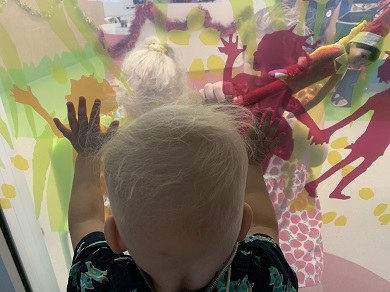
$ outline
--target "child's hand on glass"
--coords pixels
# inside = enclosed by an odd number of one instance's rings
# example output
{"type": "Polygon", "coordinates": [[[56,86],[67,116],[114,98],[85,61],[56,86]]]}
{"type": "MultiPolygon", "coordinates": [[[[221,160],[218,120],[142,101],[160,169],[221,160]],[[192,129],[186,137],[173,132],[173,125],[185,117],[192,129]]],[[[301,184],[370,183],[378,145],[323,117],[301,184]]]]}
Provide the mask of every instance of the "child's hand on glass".
{"type": "Polygon", "coordinates": [[[58,118],[54,118],[54,122],[59,130],[71,143],[73,147],[78,153],[80,155],[89,156],[93,156],[97,154],[104,143],[109,140],[111,136],[115,133],[119,125],[119,121],[113,121],[110,125],[106,132],[102,132],[100,125],[100,114],[101,100],[96,99],[92,108],[89,121],[87,116],[86,99],[80,96],[79,101],[77,117],[75,108],[72,102],[67,102],[68,118],[70,129],[64,126],[58,118]]]}
{"type": "Polygon", "coordinates": [[[249,164],[258,164],[264,161],[267,157],[278,144],[284,137],[286,133],[282,132],[277,134],[277,130],[279,125],[280,119],[276,118],[272,121],[272,112],[270,111],[266,113],[264,118],[262,119],[264,113],[260,112],[256,115],[255,120],[252,127],[248,133],[248,138],[251,145],[252,146],[248,154],[249,164]]]}
{"type": "Polygon", "coordinates": [[[202,96],[204,100],[205,103],[231,103],[233,95],[234,95],[234,87],[232,83],[231,82],[219,81],[220,82],[212,83],[207,83],[204,87],[204,88],[199,90],[199,92],[202,96]]]}

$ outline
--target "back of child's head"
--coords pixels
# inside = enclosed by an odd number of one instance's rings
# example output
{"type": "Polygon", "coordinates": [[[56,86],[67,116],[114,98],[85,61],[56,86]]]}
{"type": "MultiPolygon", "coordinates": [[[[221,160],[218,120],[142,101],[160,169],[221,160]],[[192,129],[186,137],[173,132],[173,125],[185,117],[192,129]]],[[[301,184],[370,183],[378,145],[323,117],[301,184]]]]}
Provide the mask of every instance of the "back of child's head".
{"type": "Polygon", "coordinates": [[[119,83],[119,88],[117,91],[119,105],[123,105],[126,114],[135,117],[149,110],[154,107],[174,101],[175,97],[179,96],[186,91],[186,86],[185,71],[172,48],[166,44],[162,44],[157,37],[149,37],[141,44],[128,53],[123,60],[121,66],[122,74],[128,85],[119,83]]]}
{"type": "Polygon", "coordinates": [[[166,105],[152,110],[142,115],[127,125],[120,128],[113,138],[103,148],[103,169],[113,213],[118,229],[130,252],[132,247],[140,243],[143,237],[160,234],[158,229],[164,228],[163,233],[167,234],[177,242],[184,241],[208,242],[211,246],[216,239],[215,245],[228,241],[234,245],[241,223],[246,175],[248,162],[246,144],[239,131],[243,125],[241,116],[252,117],[246,109],[229,106],[212,106],[166,105]]]}

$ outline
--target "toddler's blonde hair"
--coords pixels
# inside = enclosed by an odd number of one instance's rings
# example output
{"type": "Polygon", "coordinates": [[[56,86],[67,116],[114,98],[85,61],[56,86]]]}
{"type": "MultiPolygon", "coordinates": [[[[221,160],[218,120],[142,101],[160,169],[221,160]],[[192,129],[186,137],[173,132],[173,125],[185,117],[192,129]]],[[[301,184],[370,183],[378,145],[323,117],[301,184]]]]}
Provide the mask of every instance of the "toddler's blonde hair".
{"type": "Polygon", "coordinates": [[[115,135],[104,147],[102,151],[104,175],[113,212],[120,233],[125,243],[136,236],[141,236],[149,231],[138,224],[143,219],[148,218],[155,223],[174,218],[175,228],[179,227],[183,234],[190,232],[199,235],[199,240],[212,237],[222,238],[237,236],[241,222],[248,161],[246,143],[240,134],[251,122],[252,116],[249,111],[241,107],[214,105],[201,106],[189,105],[165,105],[147,112],[119,130],[115,135]]]}
{"type": "Polygon", "coordinates": [[[123,60],[121,66],[122,73],[127,85],[118,82],[119,87],[116,91],[119,105],[123,106],[125,113],[131,117],[136,117],[145,112],[157,106],[175,101],[176,97],[183,95],[188,89],[186,85],[185,71],[172,48],[166,44],[162,44],[157,37],[149,37],[141,44],[128,53],[123,60]]]}

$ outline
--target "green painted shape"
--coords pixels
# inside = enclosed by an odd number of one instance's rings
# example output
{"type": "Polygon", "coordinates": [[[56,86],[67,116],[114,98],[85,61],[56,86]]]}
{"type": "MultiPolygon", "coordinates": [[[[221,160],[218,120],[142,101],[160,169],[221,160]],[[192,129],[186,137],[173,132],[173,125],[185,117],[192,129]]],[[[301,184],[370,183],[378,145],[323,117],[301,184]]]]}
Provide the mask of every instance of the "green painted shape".
{"type": "MultiPolygon", "coordinates": [[[[4,67],[0,66],[0,94],[1,100],[4,107],[4,104],[8,104],[9,94],[9,93],[13,86],[13,83],[7,71],[4,67]]],[[[8,112],[7,110],[6,112],[8,116],[12,121],[14,126],[16,125],[16,128],[14,128],[14,133],[16,137],[18,133],[17,130],[18,121],[17,114],[17,110],[15,102],[13,102],[13,107],[10,103],[9,108],[8,112]]]]}
{"type": "Polygon", "coordinates": [[[298,34],[303,34],[303,30],[305,22],[306,17],[306,13],[308,9],[309,5],[309,1],[303,1],[299,15],[298,19],[299,19],[297,26],[297,30],[298,34]]]}
{"type": "MultiPolygon", "coordinates": [[[[76,63],[77,64],[64,68],[68,77],[68,81],[64,84],[60,83],[50,75],[47,74],[40,78],[34,80],[29,83],[32,91],[37,98],[44,109],[50,113],[57,112],[56,117],[62,119],[66,117],[65,96],[71,94],[71,80],[79,80],[83,76],[89,76],[88,72],[81,65],[76,63]]],[[[24,106],[15,102],[13,96],[10,96],[10,92],[1,93],[3,104],[7,114],[8,120],[12,133],[18,137],[33,137],[33,131],[26,125],[30,122],[27,119],[26,115],[21,114],[24,110],[24,106]],[[20,126],[15,128],[15,123],[20,126]]],[[[54,63],[59,64],[66,63],[72,59],[72,54],[68,53],[63,55],[65,60],[61,59],[51,60],[47,59],[42,66],[31,67],[27,64],[24,68],[27,70],[45,70],[45,68],[49,68],[54,63]]],[[[104,65],[96,55],[89,61],[95,65],[96,70],[94,77],[100,82],[104,79],[105,73],[105,69],[104,65]]],[[[37,135],[38,136],[43,132],[47,122],[36,113],[33,112],[37,135]]]]}
{"type": "Polygon", "coordinates": [[[245,52],[248,56],[252,57],[257,48],[256,31],[256,24],[254,16],[254,9],[252,0],[244,0],[240,1],[230,0],[230,2],[232,9],[234,20],[237,26],[237,31],[241,39],[240,39],[247,47],[245,52]]]}
{"type": "Polygon", "coordinates": [[[0,118],[0,133],[9,145],[10,149],[14,149],[14,147],[12,143],[12,141],[7,125],[1,117],[0,118]]]}
{"type": "Polygon", "coordinates": [[[284,11],[282,8],[282,6],[277,6],[277,9],[271,9],[269,10],[270,16],[272,23],[273,27],[273,31],[285,30],[288,29],[284,11]]]}
{"type": "Polygon", "coordinates": [[[50,166],[47,184],[47,207],[49,220],[50,230],[52,232],[61,232],[66,229],[65,223],[63,224],[66,214],[64,214],[59,201],[58,189],[57,188],[53,170],[50,166]]]}
{"type": "Polygon", "coordinates": [[[30,83],[41,78],[48,76],[53,67],[58,66],[62,66],[66,72],[66,68],[77,64],[77,59],[75,58],[73,53],[69,52],[63,52],[60,56],[57,54],[54,55],[53,59],[51,59],[47,56],[43,57],[36,67],[33,63],[27,64],[23,64],[23,71],[24,71],[28,81],[30,83]]]}
{"type": "Polygon", "coordinates": [[[2,66],[0,66],[0,93],[2,93],[7,92],[11,90],[13,86],[13,82],[10,77],[6,69],[2,66]]]}
{"type": "Polygon", "coordinates": [[[318,2],[317,3],[317,8],[316,19],[314,29],[314,39],[316,40],[319,38],[320,32],[322,26],[323,20],[325,16],[326,10],[326,2],[324,1],[320,1],[318,2]]]}
{"type": "Polygon", "coordinates": [[[33,153],[32,163],[33,177],[33,194],[34,202],[36,213],[36,217],[39,218],[41,210],[44,191],[46,180],[46,174],[50,164],[50,154],[52,146],[53,140],[53,134],[51,129],[49,125],[47,124],[42,135],[37,138],[33,153]]]}
{"type": "Polygon", "coordinates": [[[25,76],[22,71],[18,70],[22,67],[20,59],[17,53],[18,52],[16,47],[10,36],[8,34],[4,27],[0,23],[0,38],[1,42],[0,51],[0,56],[10,76],[14,83],[19,84],[23,86],[27,86],[25,76]]]}
{"type": "MultiPolygon", "coordinates": [[[[59,54],[55,54],[52,60],[47,56],[43,57],[37,66],[32,63],[28,64],[24,63],[23,66],[23,70],[29,84],[32,82],[50,75],[50,70],[55,66],[61,66],[68,74],[67,69],[77,65],[79,68],[80,65],[75,57],[75,53],[70,51],[59,54]]],[[[101,62],[101,63],[94,61],[95,57],[100,55],[93,49],[93,47],[87,43],[79,54],[86,56],[95,68],[94,74],[100,78],[104,78],[105,74],[104,70],[101,70],[105,63],[101,62]]],[[[86,75],[92,75],[84,68],[80,68],[79,71],[86,75]]],[[[2,78],[1,74],[0,78],[2,78]]]]}
{"type": "Polygon", "coordinates": [[[13,97],[8,94],[10,93],[6,94],[5,93],[5,98],[2,96],[3,105],[6,109],[8,105],[8,110],[6,110],[8,121],[12,121],[14,132],[13,132],[15,137],[18,138],[19,136],[19,120],[18,109],[17,104],[13,97]],[[9,114],[10,116],[11,114],[11,118],[9,118],[9,114]]]}
{"type": "Polygon", "coordinates": [[[363,105],[363,97],[366,90],[370,82],[371,78],[375,71],[376,73],[377,71],[378,65],[380,61],[375,62],[369,66],[365,67],[365,79],[359,78],[356,84],[354,85],[353,90],[353,99],[352,105],[350,109],[350,114],[351,114],[356,111],[359,107],[363,105]]]}
{"type": "Polygon", "coordinates": [[[120,69],[113,59],[109,56],[107,51],[97,42],[97,37],[96,32],[91,29],[91,28],[86,22],[82,11],[77,4],[77,1],[71,0],[65,0],[63,3],[67,14],[86,41],[89,46],[94,48],[96,54],[105,66],[115,77],[123,82],[126,82],[121,76],[120,69]]]}
{"type": "Polygon", "coordinates": [[[3,163],[1,159],[0,160],[0,167],[4,169],[5,169],[5,165],[3,163]]]}
{"type": "Polygon", "coordinates": [[[25,112],[28,123],[29,124],[32,131],[32,134],[35,139],[37,136],[37,131],[34,116],[34,112],[31,106],[26,105],[22,106],[24,107],[25,112]]]}
{"type": "Polygon", "coordinates": [[[71,192],[74,171],[73,160],[73,149],[68,140],[64,138],[60,138],[55,141],[51,152],[51,172],[49,176],[55,181],[49,180],[50,188],[48,184],[47,205],[50,225],[53,232],[62,232],[67,231],[67,226],[68,210],[71,192]]]}
{"type": "Polygon", "coordinates": [[[71,254],[69,243],[69,238],[68,240],[69,232],[67,231],[63,232],[61,232],[58,234],[62,249],[66,265],[68,271],[70,270],[72,261],[73,253],[71,254]]]}
{"type": "MultiPolygon", "coordinates": [[[[68,49],[72,52],[74,56],[81,65],[86,70],[91,74],[94,72],[94,68],[87,58],[82,52],[80,44],[68,22],[68,19],[63,9],[58,9],[50,18],[46,19],[49,25],[52,30],[68,49]]],[[[44,0],[38,0],[37,3],[40,9],[43,10],[47,9],[48,1],[44,0]]]]}
{"type": "MultiPolygon", "coordinates": [[[[17,53],[17,49],[14,43],[3,26],[0,23],[0,38],[1,42],[0,51],[0,56],[5,66],[10,79],[15,83],[21,88],[27,87],[27,82],[23,71],[19,70],[22,67],[20,59],[17,53]]],[[[34,123],[32,117],[31,111],[26,110],[26,115],[32,130],[36,134],[34,123]]],[[[14,116],[13,120],[16,121],[17,113],[13,112],[14,116]]],[[[17,133],[18,129],[16,128],[15,132],[17,133]]],[[[17,128],[17,122],[13,124],[15,124],[17,128]]]]}
{"type": "Polygon", "coordinates": [[[155,14],[157,12],[161,13],[164,17],[155,17],[155,26],[156,34],[162,44],[167,43],[167,35],[166,24],[168,9],[168,1],[156,1],[158,2],[154,2],[154,3],[157,8],[158,9],[154,10],[155,14]]]}
{"type": "MultiPolygon", "coordinates": [[[[282,3],[282,1],[280,0],[264,0],[265,7],[271,8],[269,7],[275,6],[282,3]]],[[[235,0],[231,0],[229,1],[233,1],[235,0]]]]}

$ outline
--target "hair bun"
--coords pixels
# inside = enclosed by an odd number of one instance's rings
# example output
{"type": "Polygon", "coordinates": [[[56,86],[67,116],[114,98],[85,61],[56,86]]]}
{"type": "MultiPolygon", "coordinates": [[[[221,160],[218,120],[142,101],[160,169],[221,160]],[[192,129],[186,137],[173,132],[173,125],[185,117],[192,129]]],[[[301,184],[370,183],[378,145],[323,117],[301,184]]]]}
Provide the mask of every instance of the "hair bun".
{"type": "Polygon", "coordinates": [[[153,50],[154,51],[165,53],[167,52],[167,50],[164,45],[156,43],[153,43],[149,44],[149,49],[153,50]]]}

